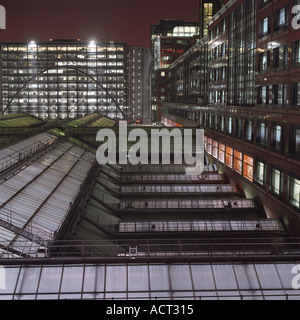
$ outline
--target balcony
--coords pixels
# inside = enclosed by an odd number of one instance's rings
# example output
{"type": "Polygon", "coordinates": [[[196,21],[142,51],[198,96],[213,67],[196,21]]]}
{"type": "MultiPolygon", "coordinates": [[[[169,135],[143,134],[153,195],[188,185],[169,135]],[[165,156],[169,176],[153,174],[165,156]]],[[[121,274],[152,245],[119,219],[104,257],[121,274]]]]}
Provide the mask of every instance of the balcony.
{"type": "Polygon", "coordinates": [[[195,175],[173,174],[137,174],[125,175],[122,177],[122,181],[127,183],[131,182],[136,183],[136,182],[141,183],[163,183],[166,181],[174,183],[202,183],[200,184],[207,183],[221,183],[225,182],[225,177],[221,174],[214,173],[210,174],[195,175]]]}
{"type": "Polygon", "coordinates": [[[256,201],[252,199],[223,200],[219,199],[211,199],[213,200],[204,199],[202,200],[153,200],[145,201],[141,200],[133,201],[121,201],[120,205],[120,209],[125,211],[130,210],[148,210],[158,209],[160,210],[177,209],[226,209],[235,210],[240,211],[240,209],[256,209],[256,201]]]}
{"type": "Polygon", "coordinates": [[[219,194],[226,193],[237,193],[236,188],[232,185],[201,185],[167,185],[133,186],[121,186],[121,194],[151,193],[152,194],[158,193],[159,194],[163,193],[172,194],[188,193],[193,194],[191,193],[204,194],[215,193],[219,194]]]}
{"type": "Polygon", "coordinates": [[[285,230],[279,220],[275,219],[261,220],[214,220],[192,221],[161,221],[125,222],[121,222],[119,225],[119,233],[136,233],[179,232],[275,232],[279,232],[285,230]]]}

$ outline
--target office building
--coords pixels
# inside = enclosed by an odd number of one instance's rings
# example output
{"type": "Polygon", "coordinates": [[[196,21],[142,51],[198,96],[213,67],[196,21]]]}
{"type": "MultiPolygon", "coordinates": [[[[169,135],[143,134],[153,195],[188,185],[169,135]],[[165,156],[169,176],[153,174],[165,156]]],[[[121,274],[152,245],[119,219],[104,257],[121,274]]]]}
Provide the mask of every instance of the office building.
{"type": "MultiPolygon", "coordinates": [[[[188,49],[165,70],[166,101],[162,104],[162,121],[168,126],[188,126],[194,129],[200,127],[205,130],[205,165],[202,174],[187,175],[186,164],[117,164],[98,165],[94,156],[101,142],[95,140],[97,134],[103,127],[117,131],[118,121],[97,112],[76,119],[48,121],[25,113],[7,114],[0,118],[0,264],[0,299],[84,299],[107,300],[178,300],[186,299],[193,300],[265,300],[269,299],[290,300],[300,298],[298,287],[300,257],[299,244],[299,190],[296,183],[299,165],[296,152],[290,152],[289,148],[297,139],[289,139],[291,130],[297,129],[299,112],[294,104],[283,103],[282,108],[270,101],[273,85],[284,83],[285,68],[272,69],[275,47],[270,54],[270,72],[264,74],[269,92],[269,103],[256,101],[250,93],[265,92],[260,87],[257,61],[265,49],[257,49],[257,20],[266,19],[257,12],[268,12],[256,6],[256,0],[232,0],[225,5],[209,24],[207,36],[188,49]],[[273,129],[278,133],[283,122],[285,126],[285,148],[280,150],[281,143],[272,144],[273,129]],[[258,138],[265,132],[268,138],[264,146],[258,138]]],[[[288,59],[288,69],[293,76],[287,90],[297,82],[297,66],[288,59]]],[[[289,55],[293,55],[298,30],[292,31],[293,37],[287,37],[289,55]]],[[[262,37],[260,45],[272,38],[272,32],[262,37]]],[[[275,11],[278,1],[265,4],[275,11]]],[[[152,128],[138,127],[149,135],[152,128]]]]}
{"type": "Polygon", "coordinates": [[[195,22],[185,22],[181,20],[162,20],[156,25],[152,25],[151,28],[151,47],[150,45],[152,62],[151,67],[151,89],[152,119],[155,120],[160,121],[161,117],[160,109],[161,105],[165,98],[165,91],[166,89],[163,84],[166,76],[165,69],[189,48],[195,43],[197,37],[199,37],[199,24],[195,22]]]}
{"type": "Polygon", "coordinates": [[[219,0],[199,0],[199,38],[201,39],[208,34],[208,23],[212,18],[221,8],[222,4],[225,1],[219,0]]]}
{"type": "Polygon", "coordinates": [[[298,61],[300,32],[292,26],[294,1],[247,1],[229,1],[209,23],[207,36],[171,65],[167,72],[170,77],[167,82],[169,90],[168,101],[163,104],[163,121],[181,124],[184,121],[189,121],[205,128],[207,148],[210,160],[217,164],[221,170],[229,173],[235,181],[242,183],[246,193],[261,196],[269,217],[286,216],[295,229],[299,231],[299,195],[300,187],[299,164],[299,128],[300,123],[298,101],[299,66],[298,61]],[[182,84],[173,81],[181,73],[182,84]]]}
{"type": "MultiPolygon", "coordinates": [[[[26,112],[43,119],[70,118],[87,115],[95,112],[99,112],[109,117],[118,119],[127,118],[132,121],[131,115],[142,118],[142,109],[144,104],[128,97],[128,87],[132,87],[131,77],[136,80],[139,76],[136,70],[145,66],[135,66],[139,59],[135,61],[127,61],[130,56],[129,52],[137,49],[131,49],[126,44],[110,42],[106,43],[92,41],[88,43],[77,40],[55,40],[45,43],[1,43],[1,111],[7,113],[26,112]],[[128,73],[129,65],[135,70],[134,76],[128,73]]],[[[143,82],[148,81],[142,69],[138,81],[144,87],[148,85],[143,82]]],[[[141,50],[143,64],[147,61],[146,52],[141,50]]],[[[141,95],[139,101],[145,99],[143,95],[145,89],[135,95],[141,95]]],[[[134,91],[138,90],[138,85],[134,84],[134,91]]]]}
{"type": "Polygon", "coordinates": [[[126,88],[127,92],[128,105],[127,107],[129,113],[130,111],[129,117],[133,123],[142,124],[142,123],[146,124],[151,122],[150,113],[150,71],[151,61],[150,50],[147,48],[137,47],[132,46],[128,48],[128,59],[127,57],[128,65],[128,79],[126,88]]]}

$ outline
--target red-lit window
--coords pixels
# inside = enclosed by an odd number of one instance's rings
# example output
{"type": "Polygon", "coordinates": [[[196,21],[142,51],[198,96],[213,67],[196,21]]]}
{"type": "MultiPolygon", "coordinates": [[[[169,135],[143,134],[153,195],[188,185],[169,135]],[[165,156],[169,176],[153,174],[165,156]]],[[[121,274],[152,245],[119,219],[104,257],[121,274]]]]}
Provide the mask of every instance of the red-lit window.
{"type": "Polygon", "coordinates": [[[225,161],[225,145],[224,145],[220,143],[219,146],[219,162],[220,160],[223,164],[225,161]]]}
{"type": "Polygon", "coordinates": [[[243,162],[242,163],[243,159],[243,154],[241,152],[235,151],[234,152],[234,170],[238,172],[240,174],[242,174],[243,162]]]}
{"type": "Polygon", "coordinates": [[[245,177],[252,182],[253,182],[253,162],[254,164],[253,158],[252,158],[248,156],[244,155],[244,166],[243,173],[244,177],[245,177]]]}
{"type": "Polygon", "coordinates": [[[226,147],[226,154],[225,161],[226,165],[230,167],[231,169],[233,166],[233,149],[228,147],[226,147]]]}
{"type": "Polygon", "coordinates": [[[207,141],[207,148],[206,149],[209,154],[212,154],[212,139],[208,138],[207,141]]]}
{"type": "Polygon", "coordinates": [[[163,48],[162,51],[162,53],[175,53],[175,49],[171,48],[163,48]]]}

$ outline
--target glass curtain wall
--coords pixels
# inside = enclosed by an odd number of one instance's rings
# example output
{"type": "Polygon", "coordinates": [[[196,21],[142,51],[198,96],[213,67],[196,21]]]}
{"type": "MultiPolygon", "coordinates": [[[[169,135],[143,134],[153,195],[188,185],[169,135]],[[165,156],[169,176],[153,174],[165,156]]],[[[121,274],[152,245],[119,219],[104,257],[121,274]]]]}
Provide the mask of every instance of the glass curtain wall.
{"type": "Polygon", "coordinates": [[[253,106],[255,103],[255,58],[256,54],[255,50],[256,46],[256,0],[248,0],[244,2],[231,13],[229,17],[229,51],[228,49],[229,59],[228,86],[228,104],[236,106],[253,106]]]}
{"type": "Polygon", "coordinates": [[[104,45],[76,43],[54,43],[37,44],[32,42],[28,44],[2,44],[1,49],[2,62],[3,106],[4,109],[11,100],[8,113],[23,112],[28,112],[33,115],[43,118],[61,118],[83,116],[97,111],[109,117],[116,118],[123,118],[116,106],[116,102],[122,110],[126,102],[124,83],[126,71],[124,56],[124,45],[110,44],[104,45]],[[23,86],[23,90],[17,93],[23,86]]]}

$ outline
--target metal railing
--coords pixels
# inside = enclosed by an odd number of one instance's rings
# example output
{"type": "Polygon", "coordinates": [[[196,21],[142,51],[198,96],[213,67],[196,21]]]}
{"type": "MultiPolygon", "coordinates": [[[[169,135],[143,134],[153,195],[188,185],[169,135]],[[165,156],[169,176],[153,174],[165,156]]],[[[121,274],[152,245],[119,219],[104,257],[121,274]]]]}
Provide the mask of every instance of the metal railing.
{"type": "Polygon", "coordinates": [[[28,158],[46,149],[57,141],[57,139],[52,137],[48,139],[47,140],[38,142],[34,145],[29,146],[20,151],[16,152],[11,155],[6,157],[6,158],[0,160],[0,173],[1,173],[28,158]]]}
{"type": "Polygon", "coordinates": [[[119,232],[122,233],[151,232],[221,232],[233,232],[240,231],[238,232],[252,231],[261,232],[269,231],[276,232],[285,231],[280,221],[276,219],[259,219],[257,220],[229,220],[225,221],[218,220],[188,221],[164,221],[156,222],[154,221],[150,222],[146,221],[142,222],[120,222],[119,227],[119,232]]]}
{"type": "Polygon", "coordinates": [[[224,176],[221,174],[215,173],[211,174],[211,173],[199,175],[195,175],[173,174],[166,174],[160,173],[162,174],[157,174],[153,173],[155,174],[134,174],[126,175],[122,176],[122,182],[144,182],[142,181],[151,182],[161,182],[168,181],[184,183],[196,183],[210,181],[214,182],[217,181],[224,181],[224,176]]]}
{"type": "MultiPolygon", "coordinates": [[[[300,238],[234,238],[220,238],[214,241],[208,241],[204,239],[144,239],[140,240],[136,239],[116,240],[86,240],[52,241],[46,242],[42,244],[36,244],[41,248],[35,248],[33,257],[46,258],[54,257],[59,258],[77,258],[88,257],[97,258],[97,257],[118,259],[127,258],[178,258],[182,257],[201,258],[212,258],[216,257],[229,259],[259,257],[264,259],[280,257],[287,261],[290,259],[300,259],[300,238]]],[[[0,243],[0,257],[3,259],[9,259],[22,258],[22,252],[29,252],[33,242],[27,241],[19,241],[13,243],[2,241],[0,243]]]]}
{"type": "Polygon", "coordinates": [[[255,200],[249,199],[227,200],[214,199],[210,200],[165,200],[133,201],[121,201],[120,206],[120,210],[127,210],[150,209],[210,209],[230,209],[253,208],[257,208],[255,200]]]}
{"type": "MultiPolygon", "coordinates": [[[[127,166],[125,165],[121,167],[121,172],[124,173],[135,173],[139,172],[140,173],[144,172],[149,173],[165,173],[163,174],[172,173],[184,173],[185,171],[185,166],[183,165],[147,165],[127,166]]],[[[204,168],[204,172],[217,172],[217,168],[213,165],[205,165],[204,168]]]]}
{"type": "Polygon", "coordinates": [[[122,194],[141,193],[233,193],[237,192],[235,186],[231,185],[192,185],[194,184],[186,185],[169,185],[163,184],[165,185],[160,185],[138,186],[122,186],[120,191],[122,194]]]}
{"type": "Polygon", "coordinates": [[[30,236],[31,239],[35,238],[43,239],[47,241],[52,240],[54,236],[54,232],[51,230],[45,227],[33,222],[29,217],[6,209],[0,209],[0,225],[5,228],[9,230],[16,231],[15,227],[20,229],[19,231],[19,235],[30,236]]]}

